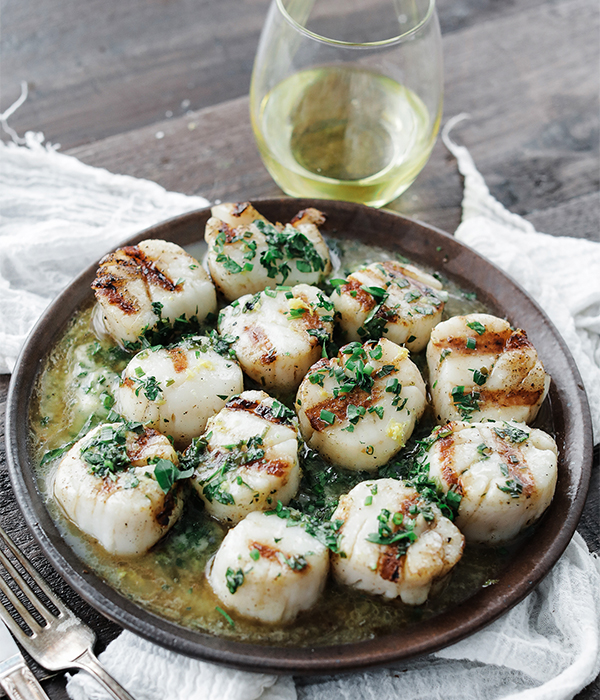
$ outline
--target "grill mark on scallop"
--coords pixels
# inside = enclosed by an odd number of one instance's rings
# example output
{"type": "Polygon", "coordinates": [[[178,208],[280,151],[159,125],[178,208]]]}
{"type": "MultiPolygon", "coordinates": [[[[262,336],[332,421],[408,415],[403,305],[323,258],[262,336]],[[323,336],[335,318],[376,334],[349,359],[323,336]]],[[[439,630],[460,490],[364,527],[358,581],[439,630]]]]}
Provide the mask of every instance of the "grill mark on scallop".
{"type": "Polygon", "coordinates": [[[337,397],[332,397],[311,407],[306,409],[306,415],[313,429],[319,432],[321,432],[331,425],[320,418],[321,410],[326,410],[334,414],[339,421],[344,421],[346,417],[347,408],[349,404],[366,408],[373,404],[379,397],[379,393],[374,386],[372,393],[369,393],[358,387],[356,387],[346,394],[341,394],[337,397]]]}
{"type": "Polygon", "coordinates": [[[291,220],[290,224],[295,227],[301,224],[308,223],[319,226],[325,223],[326,219],[324,213],[315,208],[308,208],[298,212],[291,220]]]}
{"type": "Polygon", "coordinates": [[[229,214],[234,217],[240,217],[246,209],[250,206],[250,202],[242,202],[234,205],[229,214]]]}
{"type": "Polygon", "coordinates": [[[128,458],[132,463],[138,460],[142,457],[144,451],[147,447],[157,436],[162,437],[160,433],[154,429],[146,426],[144,433],[136,437],[135,441],[128,444],[126,449],[128,458]]]}
{"type": "Polygon", "coordinates": [[[455,336],[435,341],[435,347],[441,349],[450,349],[455,353],[459,355],[464,355],[480,353],[482,354],[487,353],[500,355],[503,353],[516,350],[532,349],[533,347],[527,336],[526,332],[520,328],[515,331],[509,329],[500,332],[486,331],[480,336],[474,331],[472,335],[476,342],[476,349],[469,349],[466,345],[465,336],[455,336]]]}
{"type": "Polygon", "coordinates": [[[390,260],[379,263],[385,272],[386,275],[383,286],[388,288],[393,281],[399,279],[405,280],[411,286],[402,287],[403,290],[408,291],[416,288],[422,296],[409,302],[409,306],[415,304],[424,302],[429,305],[439,308],[443,303],[436,295],[436,290],[422,281],[409,275],[405,270],[400,263],[390,260]]]}
{"type": "Polygon", "coordinates": [[[277,352],[263,328],[256,324],[254,324],[243,329],[249,334],[251,344],[263,350],[263,351],[259,359],[263,365],[269,365],[276,361],[277,357],[277,352]]]}
{"type": "Polygon", "coordinates": [[[362,283],[357,280],[350,277],[347,283],[340,287],[340,292],[349,294],[356,291],[356,295],[352,297],[361,307],[365,311],[369,311],[376,306],[376,302],[373,296],[362,288],[362,283]]]}
{"type": "MultiPolygon", "coordinates": [[[[243,468],[259,472],[265,472],[270,475],[280,477],[285,476],[285,475],[289,468],[289,463],[282,460],[274,459],[276,460],[258,459],[241,465],[243,468]]],[[[283,486],[288,482],[287,478],[282,483],[283,486]]]]}
{"type": "Polygon", "coordinates": [[[154,284],[152,285],[160,287],[168,291],[175,291],[178,287],[163,271],[158,268],[155,262],[145,255],[145,253],[137,246],[127,246],[122,249],[124,255],[128,256],[137,267],[138,273],[141,273],[147,285],[154,284]]]}
{"type": "Polygon", "coordinates": [[[523,488],[522,495],[526,497],[533,495],[536,491],[535,481],[525,459],[522,451],[518,444],[510,443],[493,433],[494,449],[499,455],[503,463],[508,468],[508,479],[512,479],[520,483],[523,488]],[[511,457],[517,460],[517,462],[511,461],[511,457]]]}
{"type": "Polygon", "coordinates": [[[182,285],[177,285],[137,246],[126,246],[104,257],[100,262],[92,287],[95,291],[97,298],[101,296],[105,297],[109,303],[120,308],[123,313],[130,315],[139,312],[139,307],[127,292],[127,284],[134,279],[140,279],[144,282],[150,298],[149,289],[151,285],[158,287],[171,292],[180,290],[182,285]]]}
{"type": "Polygon", "coordinates": [[[285,416],[278,417],[273,414],[271,407],[263,403],[256,401],[252,401],[242,397],[236,397],[227,401],[226,408],[232,410],[240,410],[252,413],[272,423],[279,424],[290,424],[290,420],[284,417],[285,416]]]}
{"type": "MultiPolygon", "coordinates": [[[[139,308],[129,296],[127,289],[128,278],[123,277],[119,278],[100,267],[97,271],[96,278],[92,284],[97,300],[101,297],[105,297],[109,304],[119,307],[124,314],[128,315],[132,315],[138,312],[139,308]]],[[[100,262],[102,265],[106,259],[100,262]]]]}
{"type": "MultiPolygon", "coordinates": [[[[391,260],[380,263],[389,278],[393,280],[398,278],[406,280],[411,285],[419,290],[422,296],[427,296],[430,294],[434,294],[434,290],[425,283],[417,279],[406,274],[405,269],[398,262],[391,260]]],[[[431,298],[427,300],[431,303],[431,298]]],[[[389,283],[389,279],[385,281],[389,283]]]]}
{"type": "Polygon", "coordinates": [[[165,498],[162,510],[157,513],[156,518],[157,523],[163,527],[167,527],[176,504],[176,498],[174,495],[173,491],[170,491],[165,498]]]}
{"type": "Polygon", "coordinates": [[[504,352],[513,332],[509,328],[505,331],[501,332],[486,331],[480,336],[473,332],[472,336],[476,341],[476,347],[473,351],[466,346],[466,340],[465,336],[454,336],[434,341],[435,349],[450,349],[454,353],[459,355],[480,354],[494,354],[499,355],[504,352]]]}
{"type": "Polygon", "coordinates": [[[269,560],[279,560],[279,550],[258,542],[253,542],[248,546],[251,551],[254,549],[260,553],[260,557],[269,560]]]}
{"type": "Polygon", "coordinates": [[[480,396],[479,400],[481,405],[490,404],[490,403],[500,407],[521,406],[534,406],[539,400],[543,393],[544,389],[534,390],[523,388],[517,389],[506,393],[503,389],[493,390],[488,390],[484,388],[476,388],[480,396]]]}
{"type": "MultiPolygon", "coordinates": [[[[318,313],[311,308],[307,308],[306,312],[299,318],[295,320],[307,330],[310,329],[319,329],[328,330],[318,313]]],[[[309,307],[310,303],[303,295],[298,295],[294,298],[302,299],[309,307]]],[[[317,342],[317,339],[313,336],[311,336],[311,340],[317,342]]]]}
{"type": "Polygon", "coordinates": [[[459,477],[454,467],[455,451],[455,446],[454,433],[439,439],[439,444],[441,467],[442,474],[446,482],[451,486],[456,486],[458,492],[462,494],[462,485],[460,482],[459,477]]]}
{"type": "Polygon", "coordinates": [[[225,222],[221,222],[221,225],[218,231],[225,234],[225,243],[227,244],[232,243],[237,240],[237,236],[238,230],[233,228],[225,222]]]}
{"type": "MultiPolygon", "coordinates": [[[[378,558],[377,565],[377,571],[382,578],[396,583],[399,577],[401,569],[403,569],[405,561],[405,555],[398,556],[398,549],[397,545],[383,546],[378,558]]],[[[401,513],[405,517],[409,516],[409,512],[412,507],[418,505],[418,497],[404,498],[398,508],[397,512],[401,513]]],[[[404,529],[401,525],[394,530],[394,534],[404,529]]]]}
{"type": "Polygon", "coordinates": [[[188,366],[188,359],[186,353],[180,348],[168,348],[167,351],[172,361],[175,373],[181,373],[187,370],[188,366]]]}
{"type": "Polygon", "coordinates": [[[399,578],[401,569],[403,568],[405,559],[405,554],[400,557],[397,556],[398,552],[397,548],[392,546],[387,546],[379,555],[377,563],[377,573],[385,580],[396,582],[399,578]]]}
{"type": "Polygon", "coordinates": [[[121,385],[131,389],[134,387],[135,383],[132,377],[125,377],[125,378],[121,380],[121,385]]]}

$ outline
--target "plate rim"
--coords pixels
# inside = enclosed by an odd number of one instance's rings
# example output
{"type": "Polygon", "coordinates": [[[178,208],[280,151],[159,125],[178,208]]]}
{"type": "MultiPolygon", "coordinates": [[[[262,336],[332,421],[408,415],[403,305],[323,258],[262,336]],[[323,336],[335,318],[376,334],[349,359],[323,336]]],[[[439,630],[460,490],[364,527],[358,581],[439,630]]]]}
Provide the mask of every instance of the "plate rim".
{"type": "MultiPolygon", "coordinates": [[[[247,670],[274,673],[319,674],[355,670],[402,660],[433,652],[473,634],[494,621],[523,599],[552,569],[571,539],[583,510],[591,473],[593,447],[590,410],[579,372],[565,341],[542,309],[516,281],[479,253],[438,228],[388,210],[379,210],[363,205],[329,200],[282,198],[251,199],[256,208],[293,208],[297,210],[315,206],[324,210],[335,209],[337,215],[365,217],[369,220],[388,220],[409,230],[426,231],[452,248],[478,258],[481,266],[500,278],[522,296],[544,323],[546,332],[558,346],[572,376],[575,402],[574,413],[563,416],[581,438],[579,446],[568,443],[574,453],[571,458],[580,462],[578,475],[568,471],[570,477],[577,476],[565,521],[555,537],[551,538],[552,551],[546,550],[537,558],[535,566],[527,568],[527,576],[518,576],[509,565],[510,581],[517,577],[519,585],[484,588],[454,608],[410,628],[410,643],[398,648],[398,639],[406,629],[360,642],[314,647],[279,647],[269,644],[252,644],[230,640],[185,628],[133,603],[92,573],[84,573],[84,565],[63,539],[43,503],[28,457],[28,403],[47,349],[42,347],[53,315],[68,305],[69,316],[50,333],[54,339],[62,332],[74,312],[92,294],[89,285],[84,295],[84,281],[96,272],[97,261],[86,267],[48,306],[29,335],[20,353],[10,382],[6,414],[6,441],[9,472],[15,495],[28,527],[51,565],[86,602],[114,622],[173,651],[207,661],[247,670]],[[72,303],[73,291],[79,289],[77,304],[72,303]],[[36,358],[35,368],[31,369],[32,358],[36,358]]],[[[167,219],[126,238],[119,246],[132,244],[196,222],[209,214],[210,206],[167,219]]],[[[518,562],[533,545],[530,541],[519,551],[518,562]]],[[[428,263],[446,275],[449,269],[428,263]]]]}

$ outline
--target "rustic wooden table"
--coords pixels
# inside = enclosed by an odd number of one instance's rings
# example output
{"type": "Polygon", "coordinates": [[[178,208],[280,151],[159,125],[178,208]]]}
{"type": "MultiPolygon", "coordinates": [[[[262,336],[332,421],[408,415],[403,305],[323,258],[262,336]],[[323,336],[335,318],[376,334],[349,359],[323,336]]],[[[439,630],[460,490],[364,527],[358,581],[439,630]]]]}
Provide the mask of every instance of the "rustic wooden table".
{"type": "MultiPolygon", "coordinates": [[[[1,112],[20,94],[20,81],[27,81],[30,96],[9,122],[21,136],[26,130],[42,131],[50,142],[62,144],[62,151],[92,165],[156,181],[168,189],[227,201],[282,194],[261,164],[250,130],[247,95],[253,58],[269,0],[40,0],[24,2],[3,2],[2,77],[1,112]]],[[[598,7],[596,0],[438,0],[438,11],[443,33],[445,64],[445,119],[463,111],[472,117],[455,130],[453,137],[467,146],[495,197],[546,233],[600,240],[598,125],[599,77],[598,7]]],[[[413,186],[388,207],[452,232],[459,223],[462,184],[453,159],[438,141],[429,162],[413,186]]],[[[120,631],[71,593],[45,563],[23,525],[11,494],[2,447],[0,454],[0,518],[59,590],[100,633],[99,649],[120,631]]],[[[598,455],[589,500],[579,529],[593,550],[600,551],[598,455]]],[[[45,682],[51,698],[66,698],[62,676],[45,682]]],[[[580,700],[596,699],[600,691],[597,682],[580,693],[580,700]]],[[[9,377],[0,377],[0,410],[3,414],[9,377]]],[[[365,13],[372,0],[364,0],[365,13]]]]}

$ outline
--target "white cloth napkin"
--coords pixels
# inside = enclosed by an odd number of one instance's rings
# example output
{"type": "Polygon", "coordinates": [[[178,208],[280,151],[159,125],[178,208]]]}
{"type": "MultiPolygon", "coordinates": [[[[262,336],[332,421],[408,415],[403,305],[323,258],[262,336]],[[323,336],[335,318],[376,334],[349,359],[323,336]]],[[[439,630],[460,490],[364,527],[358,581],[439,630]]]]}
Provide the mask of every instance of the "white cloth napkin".
{"type": "MultiPolygon", "coordinates": [[[[263,700],[395,698],[461,700],[480,700],[515,698],[522,700],[563,700],[572,697],[600,673],[600,559],[590,554],[584,541],[576,534],[559,563],[535,591],[502,618],[475,635],[426,658],[388,668],[333,677],[304,679],[295,683],[291,678],[241,672],[178,656],[125,631],[100,657],[109,671],[140,700],[263,700]]],[[[11,371],[23,339],[47,303],[80,269],[132,233],[168,217],[206,205],[205,199],[167,192],[156,184],[92,168],[42,145],[42,135],[26,134],[26,146],[0,144],[0,371],[11,371]]],[[[558,239],[535,232],[528,223],[504,210],[490,195],[466,150],[451,143],[446,129],[445,140],[458,159],[465,181],[463,222],[455,234],[509,272],[541,303],[567,339],[580,368],[592,406],[596,440],[600,435],[600,244],[568,238],[558,239]],[[570,292],[563,298],[561,287],[570,292]]],[[[69,680],[68,691],[72,700],[104,700],[108,697],[88,675],[80,673],[69,680]]]]}
{"type": "Polygon", "coordinates": [[[182,213],[207,206],[207,199],[167,191],[156,183],[89,167],[74,158],[56,152],[54,148],[42,146],[43,135],[27,132],[25,147],[0,142],[0,373],[11,372],[25,338],[47,305],[80,271],[128,237],[152,225],[182,213]]]}

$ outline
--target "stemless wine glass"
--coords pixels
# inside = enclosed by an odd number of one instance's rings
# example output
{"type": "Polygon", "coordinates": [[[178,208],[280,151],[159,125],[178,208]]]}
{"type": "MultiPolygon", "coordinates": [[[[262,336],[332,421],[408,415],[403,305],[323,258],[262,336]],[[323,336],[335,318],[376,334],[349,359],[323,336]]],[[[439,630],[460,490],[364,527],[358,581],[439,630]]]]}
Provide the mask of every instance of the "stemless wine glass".
{"type": "Polygon", "coordinates": [[[433,0],[272,0],[255,59],[250,94],[251,121],[261,156],[272,177],[288,195],[345,200],[381,206],[405,192],[425,165],[439,130],[442,107],[442,66],[440,30],[433,0]]]}

